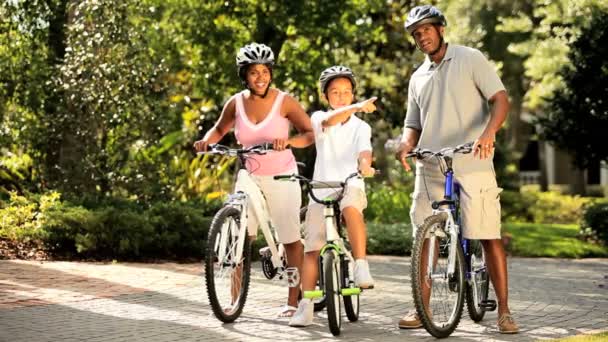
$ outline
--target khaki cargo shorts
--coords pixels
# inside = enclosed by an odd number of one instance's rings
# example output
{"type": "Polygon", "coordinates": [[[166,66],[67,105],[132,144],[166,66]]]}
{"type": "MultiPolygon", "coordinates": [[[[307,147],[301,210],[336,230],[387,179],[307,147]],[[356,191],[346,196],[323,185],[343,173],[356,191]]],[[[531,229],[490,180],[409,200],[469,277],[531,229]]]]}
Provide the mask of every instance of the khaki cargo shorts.
{"type": "MultiPolygon", "coordinates": [[[[308,206],[304,226],[305,252],[316,251],[320,250],[326,244],[326,239],[325,220],[323,210],[324,210],[324,206],[313,201],[308,206]]],[[[358,187],[347,187],[343,198],[340,202],[340,210],[342,211],[348,207],[352,207],[362,213],[367,206],[367,199],[364,190],[358,187]]]]}
{"type": "MultiPolygon", "coordinates": [[[[473,160],[469,156],[454,162],[455,179],[460,185],[460,196],[461,228],[464,238],[471,239],[501,239],[501,217],[500,194],[502,190],[497,185],[492,159],[482,161],[473,160]]],[[[428,216],[432,215],[431,202],[443,199],[444,191],[444,177],[439,168],[438,164],[434,162],[423,162],[417,161],[416,168],[415,188],[412,195],[413,200],[410,212],[411,221],[413,225],[413,235],[416,236],[416,228],[421,225],[428,216]]]]}

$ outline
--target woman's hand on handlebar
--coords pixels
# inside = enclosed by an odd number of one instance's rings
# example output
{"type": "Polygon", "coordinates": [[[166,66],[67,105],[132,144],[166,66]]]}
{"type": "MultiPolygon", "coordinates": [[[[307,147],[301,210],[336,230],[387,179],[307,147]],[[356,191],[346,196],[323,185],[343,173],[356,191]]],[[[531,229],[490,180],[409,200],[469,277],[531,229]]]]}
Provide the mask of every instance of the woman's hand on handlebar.
{"type": "Polygon", "coordinates": [[[207,141],[203,139],[196,141],[193,145],[194,149],[198,152],[206,152],[209,146],[209,145],[208,141],[207,141]]]}
{"type": "Polygon", "coordinates": [[[282,151],[290,147],[290,144],[289,139],[274,139],[273,142],[273,149],[277,151],[282,151]]]}

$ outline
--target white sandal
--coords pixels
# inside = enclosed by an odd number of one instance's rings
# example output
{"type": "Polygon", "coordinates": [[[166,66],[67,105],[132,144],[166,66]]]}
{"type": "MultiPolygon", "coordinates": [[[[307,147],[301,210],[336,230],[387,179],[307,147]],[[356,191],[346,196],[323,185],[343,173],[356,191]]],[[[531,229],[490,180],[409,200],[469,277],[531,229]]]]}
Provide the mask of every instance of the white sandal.
{"type": "Polygon", "coordinates": [[[292,306],[288,305],[284,305],[286,306],[283,306],[277,315],[278,318],[290,318],[294,315],[297,310],[297,307],[292,306]]]}

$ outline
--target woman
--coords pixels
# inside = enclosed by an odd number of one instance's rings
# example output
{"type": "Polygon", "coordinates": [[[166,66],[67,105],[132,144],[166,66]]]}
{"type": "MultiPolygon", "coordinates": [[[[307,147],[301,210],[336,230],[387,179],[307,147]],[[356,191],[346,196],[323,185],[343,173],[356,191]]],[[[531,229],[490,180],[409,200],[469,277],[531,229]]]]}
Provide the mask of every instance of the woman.
{"type": "MultiPolygon", "coordinates": [[[[263,44],[252,43],[241,48],[237,55],[236,61],[239,77],[246,89],[232,96],[225,105],[218,121],[205,135],[203,139],[195,142],[194,146],[197,151],[205,151],[209,144],[217,143],[231,128],[235,127],[235,135],[239,143],[245,147],[271,141],[276,152],[251,157],[247,162],[246,167],[260,188],[266,199],[271,217],[277,227],[278,241],[285,245],[288,267],[295,267],[300,271],[303,255],[303,246],[301,242],[299,212],[301,201],[301,190],[297,182],[275,181],[272,177],[276,175],[297,173],[297,167],[294,155],[287,147],[304,148],[315,142],[309,117],[298,102],[288,94],[270,86],[272,79],[272,68],[274,64],[274,55],[271,49],[263,44]],[[298,130],[299,134],[289,138],[289,129],[291,123],[298,130]]],[[[299,291],[299,286],[289,289],[287,306],[279,313],[279,317],[291,317],[297,308],[299,291]]],[[[257,230],[257,222],[253,222],[255,227],[248,227],[251,235],[257,230]]]]}

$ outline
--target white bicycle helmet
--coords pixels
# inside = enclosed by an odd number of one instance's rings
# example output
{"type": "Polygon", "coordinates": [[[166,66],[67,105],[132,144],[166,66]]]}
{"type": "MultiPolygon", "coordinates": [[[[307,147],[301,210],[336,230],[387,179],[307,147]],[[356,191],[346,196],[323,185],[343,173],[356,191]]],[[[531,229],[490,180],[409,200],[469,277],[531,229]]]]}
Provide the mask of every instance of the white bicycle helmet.
{"type": "Polygon", "coordinates": [[[340,65],[336,65],[338,66],[333,66],[326,69],[322,72],[319,78],[319,85],[322,93],[325,93],[327,89],[326,89],[330,81],[338,77],[344,77],[348,78],[351,82],[354,91],[356,87],[356,79],[354,74],[350,68],[340,65]]]}
{"type": "Polygon", "coordinates": [[[274,63],[274,54],[270,47],[263,44],[252,43],[240,48],[236,58],[236,64],[239,69],[245,66],[253,64],[263,64],[272,66],[274,63]]]}
{"type": "Polygon", "coordinates": [[[415,29],[421,25],[429,23],[432,24],[438,24],[442,26],[447,26],[447,21],[445,17],[440,10],[435,7],[431,5],[423,5],[415,7],[409,12],[405,25],[405,29],[411,34],[415,29]]]}

